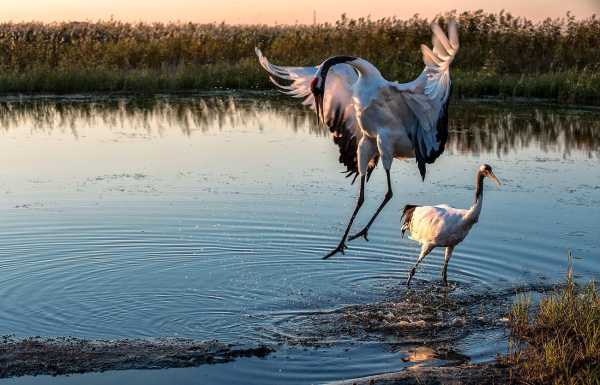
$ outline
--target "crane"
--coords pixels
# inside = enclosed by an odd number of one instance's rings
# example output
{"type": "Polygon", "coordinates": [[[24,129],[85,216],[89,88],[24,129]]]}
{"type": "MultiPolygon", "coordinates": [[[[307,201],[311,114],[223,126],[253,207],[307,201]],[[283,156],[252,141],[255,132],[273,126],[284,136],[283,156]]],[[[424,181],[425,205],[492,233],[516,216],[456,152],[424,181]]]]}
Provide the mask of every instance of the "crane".
{"type": "Polygon", "coordinates": [[[443,283],[447,286],[447,268],[455,246],[465,239],[473,225],[477,223],[482,209],[483,197],[483,182],[485,177],[493,179],[500,188],[500,182],[494,174],[490,165],[482,164],[479,168],[476,175],[476,185],[474,204],[468,209],[457,209],[447,205],[427,206],[405,205],[402,216],[404,220],[401,230],[404,237],[405,231],[409,230],[411,239],[415,240],[421,244],[421,251],[415,265],[411,270],[406,285],[409,286],[419,264],[435,247],[445,247],[445,259],[442,274],[443,283]]]}
{"type": "Polygon", "coordinates": [[[346,241],[355,218],[363,203],[365,184],[381,159],[387,178],[387,190],[383,200],[365,227],[348,239],[352,240],[361,237],[368,241],[368,231],[378,215],[393,196],[390,172],[393,159],[415,158],[421,176],[424,181],[426,173],[426,164],[431,164],[443,153],[448,135],[448,103],[451,91],[450,66],[459,48],[457,25],[451,18],[448,22],[448,37],[436,21],[431,24],[433,49],[422,44],[421,49],[425,68],[415,80],[407,83],[400,83],[386,80],[375,66],[364,59],[351,56],[333,56],[314,67],[291,67],[275,65],[269,62],[259,49],[255,50],[261,65],[270,75],[270,80],[287,95],[303,99],[303,104],[315,110],[319,121],[329,127],[335,144],[339,147],[339,161],[346,166],[347,177],[354,176],[352,183],[360,176],[358,200],[341,240],[336,248],[322,258],[326,259],[347,248],[346,241]]]}

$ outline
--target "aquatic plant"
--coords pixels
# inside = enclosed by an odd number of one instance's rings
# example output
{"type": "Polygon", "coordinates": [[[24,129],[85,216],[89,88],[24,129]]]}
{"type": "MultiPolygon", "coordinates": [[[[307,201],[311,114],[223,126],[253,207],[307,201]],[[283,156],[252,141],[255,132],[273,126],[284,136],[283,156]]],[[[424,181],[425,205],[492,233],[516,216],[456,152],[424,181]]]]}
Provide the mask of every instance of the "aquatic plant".
{"type": "Polygon", "coordinates": [[[523,297],[518,300],[513,307],[510,316],[511,335],[513,340],[512,350],[506,361],[513,367],[513,374],[518,381],[530,384],[600,384],[600,295],[594,282],[581,286],[574,282],[572,264],[570,264],[565,285],[554,293],[541,299],[536,307],[532,306],[531,298],[523,297]]]}
{"type": "MultiPolygon", "coordinates": [[[[261,72],[253,52],[254,46],[259,46],[274,62],[313,66],[335,52],[362,56],[376,64],[387,78],[405,81],[413,78],[423,69],[419,46],[430,40],[429,20],[416,16],[406,20],[391,18],[372,20],[368,18],[351,19],[344,15],[334,23],[283,26],[174,23],[128,23],[116,21],[50,23],[29,22],[0,24],[0,92],[43,92],[142,91],[224,88],[270,88],[267,77],[261,72]]],[[[600,20],[595,15],[579,20],[569,13],[563,18],[535,22],[503,12],[495,14],[477,11],[458,14],[445,14],[442,19],[451,15],[459,19],[462,48],[454,67],[455,93],[460,96],[504,96],[543,97],[564,101],[600,104],[600,46],[596,43],[600,32],[600,20]]]]}

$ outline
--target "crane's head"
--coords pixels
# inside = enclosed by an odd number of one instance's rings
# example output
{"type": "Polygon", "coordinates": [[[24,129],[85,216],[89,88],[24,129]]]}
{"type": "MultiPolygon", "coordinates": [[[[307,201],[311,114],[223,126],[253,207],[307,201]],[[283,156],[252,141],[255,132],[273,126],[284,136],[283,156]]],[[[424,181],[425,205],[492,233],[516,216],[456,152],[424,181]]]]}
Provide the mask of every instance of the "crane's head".
{"type": "Polygon", "coordinates": [[[325,119],[323,105],[325,90],[326,78],[331,67],[335,65],[354,61],[357,58],[349,56],[334,56],[324,61],[319,67],[315,75],[310,84],[310,88],[315,101],[315,108],[319,122],[325,123],[325,119]]]}
{"type": "Polygon", "coordinates": [[[487,164],[482,164],[479,169],[479,173],[484,177],[487,177],[491,179],[496,183],[499,188],[501,184],[500,182],[493,172],[491,166],[487,164]]]}

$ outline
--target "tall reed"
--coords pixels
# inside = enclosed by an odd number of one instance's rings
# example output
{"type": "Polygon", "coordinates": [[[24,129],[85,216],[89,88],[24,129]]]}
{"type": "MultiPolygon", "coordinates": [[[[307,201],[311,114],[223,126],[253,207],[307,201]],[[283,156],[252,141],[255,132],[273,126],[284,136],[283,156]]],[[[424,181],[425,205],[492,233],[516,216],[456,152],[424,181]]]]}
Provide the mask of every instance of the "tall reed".
{"type": "MultiPolygon", "coordinates": [[[[268,88],[268,80],[257,65],[253,49],[257,45],[275,62],[294,65],[315,65],[330,55],[342,53],[364,57],[376,64],[387,78],[406,82],[416,77],[423,67],[419,46],[430,41],[429,20],[416,16],[406,20],[391,18],[372,20],[368,18],[351,19],[344,15],[334,23],[286,26],[173,23],[128,23],[117,21],[42,23],[0,23],[0,92],[148,91],[223,88],[268,88]]],[[[562,18],[535,22],[503,12],[495,14],[477,11],[440,16],[441,23],[449,16],[457,18],[460,24],[461,50],[453,67],[458,96],[514,96],[545,97],[563,101],[600,104],[600,43],[600,19],[594,16],[578,19],[569,14],[562,18]]]]}

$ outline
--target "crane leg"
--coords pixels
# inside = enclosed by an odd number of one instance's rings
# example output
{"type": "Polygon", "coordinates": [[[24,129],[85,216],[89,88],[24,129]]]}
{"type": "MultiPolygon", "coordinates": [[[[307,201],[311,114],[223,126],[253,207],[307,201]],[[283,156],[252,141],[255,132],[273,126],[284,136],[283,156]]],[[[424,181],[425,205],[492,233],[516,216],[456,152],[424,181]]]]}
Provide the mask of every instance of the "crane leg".
{"type": "Polygon", "coordinates": [[[413,277],[416,272],[416,270],[421,261],[433,250],[434,246],[427,244],[423,244],[421,248],[421,251],[419,256],[414,267],[411,269],[407,282],[407,286],[410,286],[410,283],[413,277]]]}
{"type": "Polygon", "coordinates": [[[344,253],[344,249],[347,248],[345,242],[348,236],[349,231],[358,212],[364,202],[364,198],[365,178],[366,178],[365,173],[362,173],[360,177],[360,187],[359,196],[355,208],[342,238],[338,246],[332,251],[322,258],[326,259],[334,255],[339,252],[344,253]]]}
{"type": "Polygon", "coordinates": [[[447,272],[448,264],[451,258],[454,248],[454,246],[450,246],[446,247],[445,255],[445,259],[444,266],[442,272],[442,277],[444,285],[444,286],[448,286],[447,279],[447,272]]]}
{"type": "Polygon", "coordinates": [[[388,202],[392,199],[393,195],[391,184],[390,170],[386,168],[387,184],[387,190],[383,201],[378,208],[370,220],[367,224],[362,230],[348,238],[350,242],[351,241],[362,236],[366,240],[368,241],[368,231],[370,227],[376,218],[388,202]]]}

